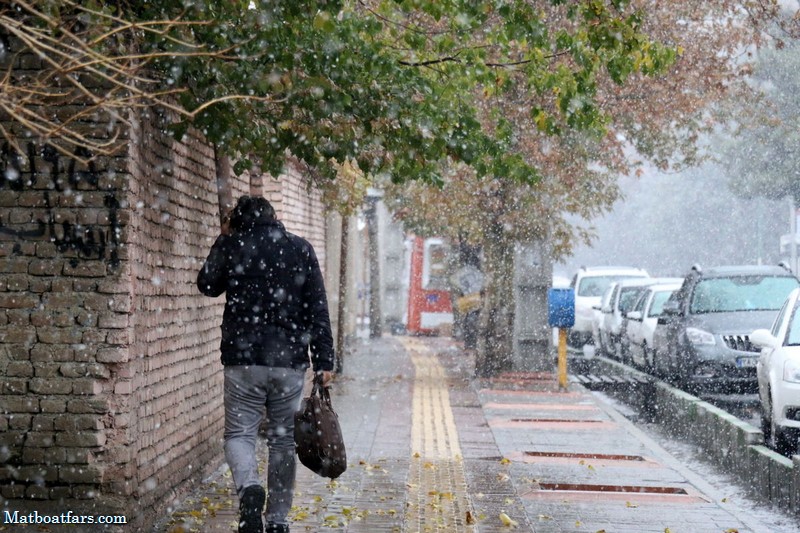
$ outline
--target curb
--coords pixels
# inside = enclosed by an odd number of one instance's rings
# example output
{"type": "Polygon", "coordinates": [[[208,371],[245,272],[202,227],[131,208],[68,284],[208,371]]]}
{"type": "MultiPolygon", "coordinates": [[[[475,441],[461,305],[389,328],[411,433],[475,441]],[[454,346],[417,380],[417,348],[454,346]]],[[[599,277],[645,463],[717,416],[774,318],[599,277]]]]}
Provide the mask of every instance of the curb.
{"type": "Polygon", "coordinates": [[[750,424],[695,396],[648,375],[611,360],[596,356],[592,361],[606,373],[636,377],[648,380],[649,386],[637,387],[624,401],[640,406],[646,406],[654,422],[664,426],[677,437],[700,447],[714,464],[725,469],[737,478],[753,497],[773,504],[780,509],[800,515],[800,454],[789,459],[765,446],[763,432],[750,424]]]}

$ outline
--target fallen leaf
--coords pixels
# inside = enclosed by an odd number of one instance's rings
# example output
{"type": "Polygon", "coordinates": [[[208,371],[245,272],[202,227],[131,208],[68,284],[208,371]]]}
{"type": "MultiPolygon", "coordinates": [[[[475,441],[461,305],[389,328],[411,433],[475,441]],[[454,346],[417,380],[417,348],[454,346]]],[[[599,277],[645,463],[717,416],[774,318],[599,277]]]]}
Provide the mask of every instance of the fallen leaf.
{"type": "Polygon", "coordinates": [[[476,521],[474,517],[470,511],[466,511],[466,524],[469,525],[473,525],[477,522],[476,521]]]}
{"type": "Polygon", "coordinates": [[[511,461],[510,460],[506,458],[502,458],[500,462],[501,464],[506,465],[511,463],[511,461]]]}
{"type": "Polygon", "coordinates": [[[499,515],[499,518],[505,527],[515,528],[519,526],[518,522],[510,518],[505,512],[501,512],[499,515]]]}
{"type": "Polygon", "coordinates": [[[635,504],[628,501],[626,501],[626,507],[631,508],[637,508],[638,506],[638,504],[635,504]]]}

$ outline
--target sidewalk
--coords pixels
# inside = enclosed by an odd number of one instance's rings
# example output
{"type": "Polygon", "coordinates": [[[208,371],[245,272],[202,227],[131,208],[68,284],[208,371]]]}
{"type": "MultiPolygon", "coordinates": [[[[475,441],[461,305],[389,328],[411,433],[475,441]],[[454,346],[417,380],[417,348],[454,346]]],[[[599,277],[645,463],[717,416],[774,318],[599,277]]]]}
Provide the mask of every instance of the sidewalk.
{"type": "MultiPolygon", "coordinates": [[[[344,362],[344,373],[336,379],[332,394],[348,447],[349,470],[333,483],[299,466],[291,529],[293,533],[326,531],[419,533],[428,532],[506,532],[511,530],[541,533],[587,532],[592,533],[761,533],[757,523],[710,495],[704,484],[602,400],[574,383],[568,392],[558,392],[554,382],[522,374],[481,381],[474,379],[472,358],[448,338],[386,337],[358,345],[344,362]]],[[[192,496],[159,532],[236,532],[238,505],[229,477],[223,470],[192,496]]]]}

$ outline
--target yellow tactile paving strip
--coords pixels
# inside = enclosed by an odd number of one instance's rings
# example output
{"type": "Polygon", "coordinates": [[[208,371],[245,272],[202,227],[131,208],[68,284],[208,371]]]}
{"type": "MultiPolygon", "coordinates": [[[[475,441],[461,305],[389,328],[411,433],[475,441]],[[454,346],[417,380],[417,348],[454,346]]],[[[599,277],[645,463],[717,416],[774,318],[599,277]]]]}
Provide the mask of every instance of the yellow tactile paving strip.
{"type": "Polygon", "coordinates": [[[415,367],[411,437],[413,458],[410,465],[408,505],[406,516],[406,530],[410,533],[420,533],[436,531],[449,531],[472,532],[473,528],[462,457],[444,370],[428,347],[418,339],[405,336],[402,341],[415,367]]]}

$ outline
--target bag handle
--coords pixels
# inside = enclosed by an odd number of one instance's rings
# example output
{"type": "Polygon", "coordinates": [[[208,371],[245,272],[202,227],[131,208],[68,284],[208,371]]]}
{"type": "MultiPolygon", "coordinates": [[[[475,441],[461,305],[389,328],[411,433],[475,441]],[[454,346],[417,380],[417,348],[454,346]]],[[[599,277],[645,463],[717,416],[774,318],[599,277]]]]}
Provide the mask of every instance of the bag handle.
{"type": "Polygon", "coordinates": [[[328,387],[323,386],[323,376],[321,372],[315,374],[313,381],[313,387],[311,393],[312,396],[317,395],[328,405],[331,406],[332,405],[329,391],[328,387]]]}

